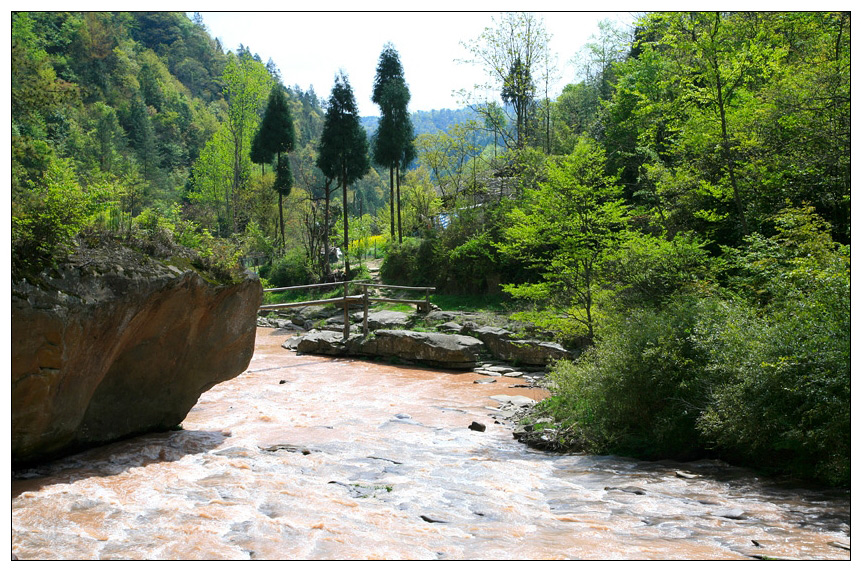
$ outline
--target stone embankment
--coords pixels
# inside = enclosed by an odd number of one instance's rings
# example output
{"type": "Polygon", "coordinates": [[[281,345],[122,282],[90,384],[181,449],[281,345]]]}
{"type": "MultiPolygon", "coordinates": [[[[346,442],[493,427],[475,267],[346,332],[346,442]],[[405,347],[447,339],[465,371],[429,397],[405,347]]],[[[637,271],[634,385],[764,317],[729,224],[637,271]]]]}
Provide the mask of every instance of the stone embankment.
{"type": "Polygon", "coordinates": [[[263,296],[259,279],[250,273],[230,284],[219,284],[178,259],[167,264],[110,241],[92,249],[83,247],[67,262],[38,276],[12,283],[12,458],[14,465],[28,464],[140,433],[170,429],[181,423],[201,394],[219,382],[233,378],[245,370],[253,354],[256,329],[256,314],[263,296]]]}

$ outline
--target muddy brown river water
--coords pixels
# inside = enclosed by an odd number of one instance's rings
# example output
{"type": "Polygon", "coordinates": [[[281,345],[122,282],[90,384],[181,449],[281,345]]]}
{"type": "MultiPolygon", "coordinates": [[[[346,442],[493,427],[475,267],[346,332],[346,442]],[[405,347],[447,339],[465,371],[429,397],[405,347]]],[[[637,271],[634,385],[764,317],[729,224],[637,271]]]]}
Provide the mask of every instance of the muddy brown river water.
{"type": "Polygon", "coordinates": [[[260,328],[253,360],[245,373],[204,393],[178,431],[139,437],[12,474],[12,550],[19,559],[745,559],[752,557],[849,560],[850,498],[847,492],[789,488],[720,462],[651,463],[616,457],[547,454],[515,442],[510,428],[488,416],[499,403],[489,396],[503,394],[541,398],[540,390],[512,388],[513,380],[501,377],[495,384],[473,384],[478,375],[297,354],[280,348],[286,333],[260,328]],[[467,429],[474,420],[488,426],[484,433],[467,429]]]}

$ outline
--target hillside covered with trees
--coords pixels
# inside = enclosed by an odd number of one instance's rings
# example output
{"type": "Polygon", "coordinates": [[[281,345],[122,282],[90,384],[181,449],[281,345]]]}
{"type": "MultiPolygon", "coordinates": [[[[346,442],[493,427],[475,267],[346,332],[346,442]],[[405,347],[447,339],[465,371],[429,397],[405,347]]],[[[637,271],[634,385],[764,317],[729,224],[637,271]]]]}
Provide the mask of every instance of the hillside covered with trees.
{"type": "Polygon", "coordinates": [[[486,71],[487,98],[464,90],[465,109],[407,112],[410,96],[395,46],[382,44],[373,97],[382,114],[376,122],[359,118],[348,77],[339,77],[327,98],[294,85],[247,46],[227,50],[209,35],[201,20],[181,13],[18,12],[12,17],[12,280],[34,277],[91,235],[194,249],[212,266],[228,269],[253,260],[265,284],[280,286],[358,277],[370,244],[383,258],[382,278],[395,284],[432,285],[443,293],[496,301],[566,344],[590,346],[576,362],[560,362],[553,371],[554,395],[539,406],[558,427],[552,448],[657,458],[709,455],[836,485],[850,484],[850,16],[849,12],[648,13],[628,32],[605,22],[579,55],[582,80],[553,95],[547,90],[554,66],[542,20],[528,13],[505,13],[463,44],[486,71]],[[348,254],[341,264],[330,258],[334,246],[348,254]]]}

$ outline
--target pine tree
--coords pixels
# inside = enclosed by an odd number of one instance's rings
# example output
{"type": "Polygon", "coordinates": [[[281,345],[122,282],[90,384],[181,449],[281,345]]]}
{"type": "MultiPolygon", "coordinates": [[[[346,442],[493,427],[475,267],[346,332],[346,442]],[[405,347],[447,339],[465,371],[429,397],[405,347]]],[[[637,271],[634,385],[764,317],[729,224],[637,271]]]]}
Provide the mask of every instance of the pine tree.
{"type": "Polygon", "coordinates": [[[279,155],[276,170],[276,177],[274,186],[279,196],[280,219],[282,236],[282,245],[284,245],[284,235],[283,218],[281,218],[282,198],[290,194],[293,184],[293,177],[290,165],[290,161],[288,155],[279,155]]]}
{"type": "MultiPolygon", "coordinates": [[[[405,81],[398,53],[391,43],[387,43],[380,55],[371,100],[381,108],[381,115],[373,151],[375,163],[390,167],[390,229],[392,238],[395,238],[395,213],[396,199],[393,178],[397,178],[399,168],[404,162],[409,163],[416,155],[412,150],[413,128],[407,108],[410,98],[410,93],[405,81]]],[[[400,179],[398,183],[397,214],[399,244],[402,240],[400,196],[400,179]]]]}
{"type": "MultiPolygon", "coordinates": [[[[289,184],[280,187],[278,183],[278,177],[282,169],[282,154],[293,150],[295,146],[295,135],[292,114],[282,86],[278,84],[272,88],[264,115],[257,133],[252,144],[251,153],[251,160],[261,165],[270,162],[276,156],[277,173],[276,188],[279,200],[279,225],[282,247],[285,246],[283,208],[283,198],[289,194],[291,189],[289,184]]],[[[290,174],[289,163],[284,160],[288,175],[290,174]]]]}
{"type": "Polygon", "coordinates": [[[265,173],[265,165],[272,163],[274,156],[266,147],[260,129],[253,139],[250,151],[250,159],[255,164],[261,165],[261,176],[265,173]]]}
{"type": "Polygon", "coordinates": [[[339,180],[342,188],[343,201],[345,277],[350,278],[348,251],[349,239],[348,233],[347,186],[365,175],[370,167],[368,156],[368,145],[365,131],[361,125],[354,94],[345,74],[341,71],[337,76],[329,99],[325,116],[323,130],[320,141],[317,165],[326,177],[339,180]]]}

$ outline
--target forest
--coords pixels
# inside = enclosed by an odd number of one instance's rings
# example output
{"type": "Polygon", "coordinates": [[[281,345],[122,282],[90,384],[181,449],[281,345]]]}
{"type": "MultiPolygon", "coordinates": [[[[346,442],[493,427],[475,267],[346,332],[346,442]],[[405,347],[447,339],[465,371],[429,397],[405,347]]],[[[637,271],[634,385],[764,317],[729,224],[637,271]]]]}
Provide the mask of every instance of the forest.
{"type": "Polygon", "coordinates": [[[164,12],[19,12],[12,15],[11,263],[13,280],[35,280],[85,241],[104,236],[159,253],[185,248],[226,277],[242,266],[255,268],[265,288],[366,277],[365,257],[382,257],[381,277],[390,284],[435,286],[440,293],[500,309],[553,334],[562,345],[588,348],[578,360],[553,367],[554,395],[538,406],[560,426],[557,450],[623,454],[653,459],[713,456],[838,487],[850,483],[850,13],[837,12],[683,12],[643,14],[629,31],[605,21],[578,55],[583,79],[552,95],[547,88],[556,68],[542,20],[529,13],[504,13],[462,44],[486,70],[488,100],[464,88],[464,109],[409,111],[410,91],[396,47],[382,42],[372,95],[381,117],[360,118],[348,76],[339,75],[327,97],[294,84],[246,45],[228,49],[211,36],[199,16],[164,12]]]}

